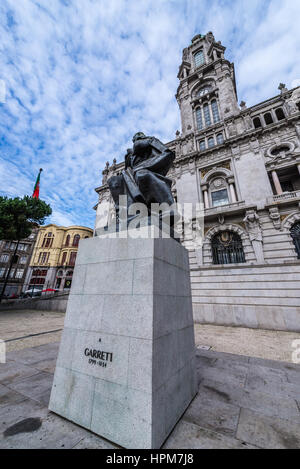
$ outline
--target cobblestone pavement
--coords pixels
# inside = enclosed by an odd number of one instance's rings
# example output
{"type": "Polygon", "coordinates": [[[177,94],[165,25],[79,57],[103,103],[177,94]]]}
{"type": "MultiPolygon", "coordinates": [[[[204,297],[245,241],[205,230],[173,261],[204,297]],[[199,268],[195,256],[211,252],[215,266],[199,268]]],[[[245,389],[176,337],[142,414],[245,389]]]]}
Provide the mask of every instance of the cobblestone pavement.
{"type": "MultiPolygon", "coordinates": [[[[300,448],[300,365],[198,349],[197,354],[197,364],[199,384],[198,394],[165,443],[164,449],[223,448],[284,448],[300,448]]],[[[0,364],[0,448],[74,448],[78,449],[91,448],[108,449],[117,448],[113,444],[68,421],[48,411],[48,405],[58,349],[58,343],[51,343],[33,348],[8,353],[6,364],[0,364]]]]}

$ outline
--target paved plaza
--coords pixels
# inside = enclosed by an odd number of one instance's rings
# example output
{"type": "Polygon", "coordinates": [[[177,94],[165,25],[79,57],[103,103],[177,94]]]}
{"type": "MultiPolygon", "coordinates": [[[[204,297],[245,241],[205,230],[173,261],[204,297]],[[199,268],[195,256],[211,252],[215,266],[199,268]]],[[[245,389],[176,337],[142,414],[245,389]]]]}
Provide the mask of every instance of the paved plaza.
{"type": "MultiPolygon", "coordinates": [[[[299,334],[275,333],[268,331],[252,331],[196,325],[196,334],[199,392],[164,445],[164,449],[221,448],[300,448],[300,365],[291,364],[290,341],[299,338],[299,334]],[[277,356],[277,361],[254,357],[259,341],[263,344],[256,354],[266,356],[277,356]],[[245,339],[249,341],[248,347],[253,357],[242,355],[247,346],[245,339]],[[282,344],[281,354],[273,350],[274,344],[282,344]],[[224,352],[219,351],[222,347],[222,336],[224,352]],[[230,350],[236,353],[226,353],[230,350]]],[[[72,448],[81,449],[88,448],[111,449],[117,447],[111,443],[70,422],[48,411],[48,405],[59,344],[58,339],[64,318],[63,314],[32,311],[0,314],[0,328],[8,341],[7,363],[0,366],[0,448],[72,448]],[[29,332],[27,320],[36,317],[36,322],[29,332]],[[14,322],[20,319],[19,332],[13,332],[14,322]]]]}

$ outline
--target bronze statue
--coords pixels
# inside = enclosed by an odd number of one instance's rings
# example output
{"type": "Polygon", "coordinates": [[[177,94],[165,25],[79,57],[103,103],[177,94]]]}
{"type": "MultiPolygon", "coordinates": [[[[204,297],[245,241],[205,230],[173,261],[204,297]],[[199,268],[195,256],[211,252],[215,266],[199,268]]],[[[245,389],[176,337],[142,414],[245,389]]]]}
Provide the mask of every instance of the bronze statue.
{"type": "MultiPolygon", "coordinates": [[[[148,210],[148,217],[150,214],[151,204],[167,204],[170,206],[175,203],[171,192],[172,181],[166,177],[167,174],[172,165],[176,155],[170,150],[155,137],[146,137],[141,131],[133,136],[133,149],[128,149],[125,158],[125,168],[120,175],[111,177],[108,181],[108,185],[110,190],[116,207],[117,217],[119,210],[119,197],[123,195],[127,195],[127,209],[134,203],[141,203],[145,204],[148,210]]],[[[174,225],[174,214],[171,209],[168,214],[171,218],[171,225],[174,225]]],[[[129,221],[135,217],[127,217],[129,221]]]]}

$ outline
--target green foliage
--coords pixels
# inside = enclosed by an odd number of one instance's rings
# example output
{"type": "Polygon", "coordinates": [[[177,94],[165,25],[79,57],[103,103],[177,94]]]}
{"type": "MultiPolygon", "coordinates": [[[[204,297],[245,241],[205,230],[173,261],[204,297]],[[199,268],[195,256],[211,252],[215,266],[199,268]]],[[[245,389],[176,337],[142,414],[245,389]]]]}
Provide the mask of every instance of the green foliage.
{"type": "Polygon", "coordinates": [[[14,198],[0,197],[0,239],[15,240],[20,240],[28,237],[31,233],[34,226],[44,224],[46,217],[50,216],[52,212],[51,206],[41,200],[27,196],[21,198],[14,198]]]}

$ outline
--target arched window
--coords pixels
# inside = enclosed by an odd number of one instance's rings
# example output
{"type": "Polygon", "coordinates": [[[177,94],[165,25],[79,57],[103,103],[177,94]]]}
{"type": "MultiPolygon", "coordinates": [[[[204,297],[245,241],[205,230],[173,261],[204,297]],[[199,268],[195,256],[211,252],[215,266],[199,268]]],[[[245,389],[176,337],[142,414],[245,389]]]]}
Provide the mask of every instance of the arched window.
{"type": "Polygon", "coordinates": [[[69,265],[71,266],[75,266],[76,258],[77,256],[77,252],[71,252],[70,256],[69,265]]]}
{"type": "Polygon", "coordinates": [[[209,105],[206,103],[203,107],[205,122],[206,126],[210,126],[211,124],[211,119],[210,114],[209,105]]]}
{"type": "Polygon", "coordinates": [[[197,128],[198,130],[202,130],[203,129],[203,125],[202,112],[201,108],[197,108],[196,113],[197,128]]]}
{"type": "Polygon", "coordinates": [[[262,127],[261,119],[258,117],[256,117],[255,119],[254,117],[253,124],[256,130],[257,129],[262,127]]]}
{"type": "Polygon", "coordinates": [[[62,265],[64,265],[66,263],[67,253],[68,252],[64,252],[62,256],[62,265]]]}
{"type": "Polygon", "coordinates": [[[276,118],[277,116],[278,121],[283,120],[285,119],[285,115],[283,110],[282,108],[278,108],[275,112],[276,114],[276,118]]]}
{"type": "Polygon", "coordinates": [[[243,246],[241,239],[239,235],[230,231],[225,231],[217,234],[213,237],[212,241],[212,245],[213,263],[216,265],[233,264],[246,262],[244,253],[243,246]]]}
{"type": "Polygon", "coordinates": [[[80,239],[80,235],[76,234],[74,237],[73,242],[73,247],[78,247],[80,239]]]}
{"type": "Polygon", "coordinates": [[[49,233],[45,235],[43,242],[42,247],[49,248],[51,248],[53,244],[53,242],[54,236],[52,232],[49,232],[49,233]]]}
{"type": "Polygon", "coordinates": [[[203,50],[201,50],[194,55],[195,66],[196,68],[204,64],[204,55],[203,50]]]}
{"type": "Polygon", "coordinates": [[[218,107],[217,101],[215,100],[214,99],[211,103],[213,116],[214,123],[218,123],[220,120],[219,112],[218,107]]]}
{"type": "Polygon", "coordinates": [[[223,144],[224,142],[223,134],[221,133],[217,135],[217,143],[219,144],[223,144]]]}
{"type": "Polygon", "coordinates": [[[70,235],[67,235],[65,246],[66,244],[66,247],[68,247],[70,243],[70,239],[71,239],[70,235]]]}
{"type": "Polygon", "coordinates": [[[266,125],[269,125],[273,123],[273,119],[271,113],[266,113],[264,116],[265,121],[266,125]]]}
{"type": "Polygon", "coordinates": [[[290,231],[295,247],[298,258],[299,260],[300,258],[300,222],[298,222],[292,227],[290,231]]]}
{"type": "Polygon", "coordinates": [[[215,144],[214,137],[210,137],[208,140],[208,147],[211,148],[215,146],[215,144]]]}
{"type": "Polygon", "coordinates": [[[205,140],[203,140],[199,142],[199,149],[200,151],[204,151],[206,149],[206,145],[205,140]]]}

